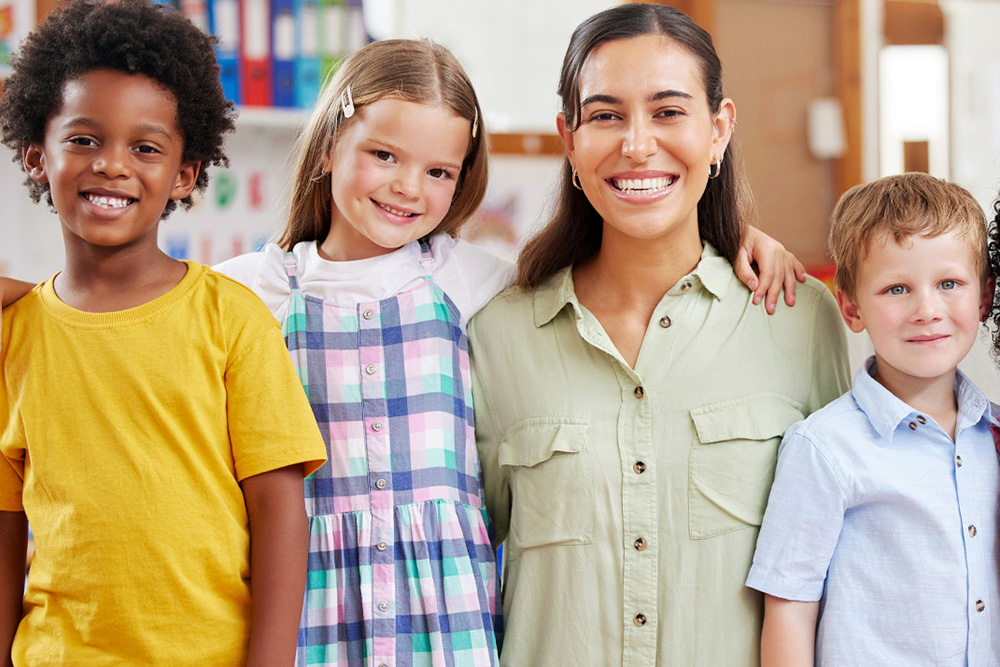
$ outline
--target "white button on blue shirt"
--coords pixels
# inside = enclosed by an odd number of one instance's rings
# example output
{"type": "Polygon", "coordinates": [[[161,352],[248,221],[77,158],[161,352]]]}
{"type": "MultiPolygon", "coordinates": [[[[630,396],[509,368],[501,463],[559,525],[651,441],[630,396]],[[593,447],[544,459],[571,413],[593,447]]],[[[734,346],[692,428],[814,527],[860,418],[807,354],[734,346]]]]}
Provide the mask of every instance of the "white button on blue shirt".
{"type": "Polygon", "coordinates": [[[1000,597],[998,538],[1000,466],[989,426],[997,408],[960,372],[954,384],[959,408],[955,442],[929,417],[915,411],[872,379],[873,358],[856,375],[852,391],[788,430],[781,445],[776,473],[747,585],[781,599],[821,602],[816,651],[816,665],[877,664],[1000,665],[1000,597]]]}

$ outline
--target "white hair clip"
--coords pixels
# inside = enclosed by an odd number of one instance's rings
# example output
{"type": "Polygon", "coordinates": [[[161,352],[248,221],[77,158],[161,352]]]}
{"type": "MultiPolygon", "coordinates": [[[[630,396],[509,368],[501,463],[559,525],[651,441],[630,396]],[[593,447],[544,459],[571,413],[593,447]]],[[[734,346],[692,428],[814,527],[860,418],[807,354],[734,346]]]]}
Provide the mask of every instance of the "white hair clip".
{"type": "Polygon", "coordinates": [[[348,84],[340,98],[341,105],[345,119],[350,118],[355,114],[355,108],[350,86],[348,84]]]}
{"type": "Polygon", "coordinates": [[[472,138],[476,138],[478,130],[478,108],[474,108],[474,119],[472,125],[472,130],[471,132],[472,138]]]}

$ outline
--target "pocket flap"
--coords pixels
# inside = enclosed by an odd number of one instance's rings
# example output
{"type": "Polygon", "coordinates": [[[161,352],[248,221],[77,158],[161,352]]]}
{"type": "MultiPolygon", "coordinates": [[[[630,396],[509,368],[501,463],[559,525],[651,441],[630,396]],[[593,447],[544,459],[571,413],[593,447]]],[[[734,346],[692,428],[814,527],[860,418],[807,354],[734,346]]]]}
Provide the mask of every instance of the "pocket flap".
{"type": "Polygon", "coordinates": [[[521,422],[511,427],[500,442],[498,456],[500,466],[516,466],[531,467],[550,459],[555,452],[578,453],[584,449],[589,430],[589,424],[585,423],[556,420],[532,420],[525,422],[521,422]]]}
{"type": "Polygon", "coordinates": [[[788,398],[777,394],[759,394],[721,402],[694,409],[690,412],[700,443],[707,444],[739,439],[748,440],[764,440],[781,436],[793,423],[804,419],[802,406],[788,398]]]}

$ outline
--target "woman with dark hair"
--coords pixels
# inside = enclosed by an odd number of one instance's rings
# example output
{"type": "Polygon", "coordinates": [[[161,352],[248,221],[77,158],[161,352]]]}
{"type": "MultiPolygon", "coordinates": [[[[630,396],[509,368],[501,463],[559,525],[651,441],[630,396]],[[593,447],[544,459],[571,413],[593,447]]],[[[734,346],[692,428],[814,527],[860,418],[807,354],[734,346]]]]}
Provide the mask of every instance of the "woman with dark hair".
{"type": "Polygon", "coordinates": [[[721,67],[709,35],[683,14],[664,5],[633,4],[614,7],[585,21],[574,33],[564,61],[559,90],[564,106],[556,121],[568,157],[554,219],[527,246],[519,259],[519,284],[500,295],[470,323],[477,433],[488,508],[506,550],[503,599],[506,632],[500,660],[507,665],[757,665],[762,615],[761,594],[744,587],[783,430],[847,390],[849,377],[844,332],[831,292],[813,278],[798,287],[797,305],[769,315],[733,271],[748,216],[749,195],[732,140],[736,107],[721,91],[721,67]]]}

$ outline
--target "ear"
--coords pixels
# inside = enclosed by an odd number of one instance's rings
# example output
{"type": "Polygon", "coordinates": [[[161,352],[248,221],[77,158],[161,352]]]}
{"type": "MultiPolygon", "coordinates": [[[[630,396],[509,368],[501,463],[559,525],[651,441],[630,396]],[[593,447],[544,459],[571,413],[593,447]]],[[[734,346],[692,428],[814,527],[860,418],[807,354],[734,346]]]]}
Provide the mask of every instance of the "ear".
{"type": "Polygon", "coordinates": [[[836,298],[842,317],[850,330],[855,333],[861,333],[865,328],[860,311],[854,299],[849,296],[838,287],[836,290],[836,298]]]}
{"type": "Polygon", "coordinates": [[[557,113],[556,120],[557,131],[562,141],[566,155],[571,165],[574,163],[574,143],[573,132],[568,126],[565,113],[557,113]]]}
{"type": "Polygon", "coordinates": [[[32,143],[22,150],[22,163],[24,170],[31,179],[39,183],[48,183],[48,178],[45,171],[45,159],[42,146],[36,143],[32,143]]]}
{"type": "Polygon", "coordinates": [[[172,190],[170,196],[171,199],[178,200],[184,199],[190,195],[195,187],[200,170],[200,162],[194,162],[182,165],[178,173],[172,190]]]}
{"type": "Polygon", "coordinates": [[[989,319],[992,313],[993,306],[996,287],[996,277],[990,277],[986,282],[982,292],[980,310],[980,321],[985,322],[989,319]]]}
{"type": "Polygon", "coordinates": [[[732,137],[736,116],[735,106],[732,100],[728,98],[724,98],[720,104],[719,112],[715,116],[713,120],[713,133],[712,148],[713,156],[720,157],[724,154],[732,137]]]}

